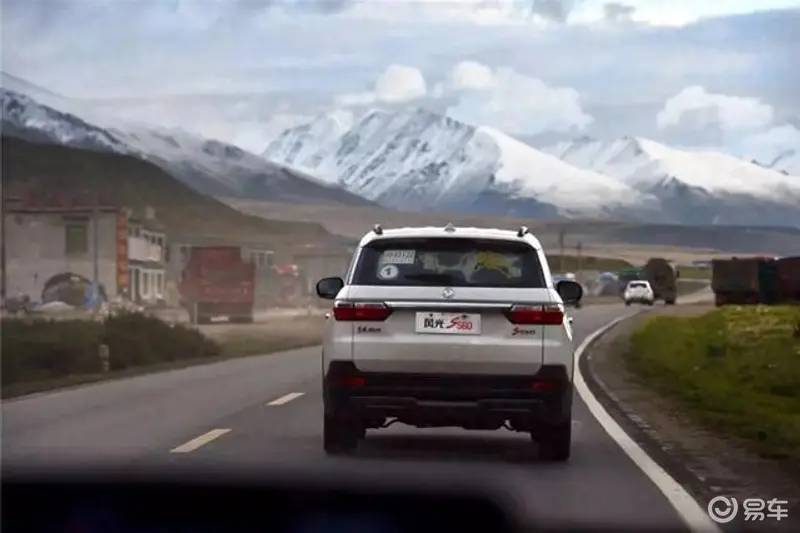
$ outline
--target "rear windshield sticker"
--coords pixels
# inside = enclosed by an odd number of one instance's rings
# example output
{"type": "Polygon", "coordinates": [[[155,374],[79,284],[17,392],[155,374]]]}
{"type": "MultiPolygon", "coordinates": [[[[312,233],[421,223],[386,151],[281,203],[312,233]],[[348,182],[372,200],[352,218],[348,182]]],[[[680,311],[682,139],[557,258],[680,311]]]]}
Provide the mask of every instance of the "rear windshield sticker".
{"type": "Polygon", "coordinates": [[[415,250],[387,250],[382,253],[380,261],[382,263],[405,264],[414,264],[416,254],[415,250]]]}
{"type": "Polygon", "coordinates": [[[387,264],[382,266],[381,266],[378,272],[378,277],[384,280],[388,280],[397,278],[399,274],[399,269],[396,265],[392,264],[387,264]]]}
{"type": "Polygon", "coordinates": [[[508,277],[512,277],[512,263],[509,257],[495,252],[480,252],[476,254],[476,267],[491,270],[499,271],[508,277]]]}

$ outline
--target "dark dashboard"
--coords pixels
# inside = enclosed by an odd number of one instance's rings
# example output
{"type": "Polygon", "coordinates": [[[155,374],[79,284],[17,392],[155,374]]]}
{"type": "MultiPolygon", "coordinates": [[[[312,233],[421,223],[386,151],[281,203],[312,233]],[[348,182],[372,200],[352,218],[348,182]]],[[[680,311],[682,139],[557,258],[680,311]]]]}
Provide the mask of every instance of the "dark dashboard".
{"type": "Polygon", "coordinates": [[[39,466],[35,468],[3,468],[2,532],[11,533],[406,533],[463,531],[493,533],[521,533],[527,531],[606,531],[625,532],[626,528],[609,525],[537,523],[526,515],[521,482],[511,468],[475,468],[357,462],[331,463],[319,467],[220,469],[159,467],[148,469],[112,466],[93,470],[39,466]]]}

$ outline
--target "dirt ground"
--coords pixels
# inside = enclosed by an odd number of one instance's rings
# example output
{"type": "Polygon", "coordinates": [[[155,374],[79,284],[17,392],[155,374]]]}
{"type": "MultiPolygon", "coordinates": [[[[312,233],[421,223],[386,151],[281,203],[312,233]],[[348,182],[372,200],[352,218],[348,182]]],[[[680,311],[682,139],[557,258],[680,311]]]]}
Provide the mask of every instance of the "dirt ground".
{"type": "MultiPolygon", "coordinates": [[[[420,225],[444,226],[448,222],[461,226],[517,228],[521,225],[527,225],[538,236],[548,251],[557,244],[557,231],[553,229],[558,222],[527,219],[451,213],[409,213],[377,207],[357,207],[328,204],[293,204],[257,201],[220,197],[218,199],[245,213],[273,219],[321,223],[329,232],[358,240],[373,222],[379,222],[386,228],[420,225]],[[363,220],[370,220],[368,225],[363,220]]],[[[599,221],[573,220],[568,222],[567,247],[572,254],[578,241],[582,242],[584,255],[618,258],[641,264],[651,257],[665,257],[680,263],[689,263],[694,260],[715,257],[730,257],[730,253],[722,253],[712,248],[717,239],[710,237],[706,248],[692,248],[654,244],[630,244],[624,236],[621,242],[615,235],[614,227],[622,230],[620,223],[599,221]],[[595,229],[599,227],[608,228],[608,233],[592,231],[584,235],[582,230],[588,223],[595,229]]],[[[639,224],[625,225],[625,237],[639,224]]],[[[639,234],[645,239],[632,242],[647,242],[647,228],[639,234]]]]}
{"type": "Polygon", "coordinates": [[[221,339],[239,336],[261,337],[263,338],[281,336],[321,338],[320,331],[325,322],[323,311],[312,315],[277,316],[257,318],[255,324],[237,324],[222,322],[198,326],[199,331],[212,338],[221,339]]]}
{"type": "MultiPolygon", "coordinates": [[[[736,531],[800,531],[800,479],[787,473],[779,462],[758,457],[747,451],[742,443],[709,431],[690,421],[676,403],[657,394],[629,372],[622,358],[630,335],[646,314],[625,321],[590,347],[585,356],[588,369],[587,380],[593,390],[599,389],[598,398],[626,429],[634,428],[632,436],[701,502],[707,502],[716,495],[735,496],[740,503],[746,498],[775,499],[789,500],[789,517],[785,520],[766,519],[762,521],[737,524],[736,531]]],[[[653,312],[689,316],[701,314],[714,308],[708,304],[660,308],[653,312]]]]}

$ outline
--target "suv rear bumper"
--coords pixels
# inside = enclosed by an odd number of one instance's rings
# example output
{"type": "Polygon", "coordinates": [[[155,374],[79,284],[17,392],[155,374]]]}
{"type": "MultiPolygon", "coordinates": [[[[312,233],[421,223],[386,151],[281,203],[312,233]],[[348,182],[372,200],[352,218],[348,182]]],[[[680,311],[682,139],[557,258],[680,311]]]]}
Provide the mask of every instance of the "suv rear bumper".
{"type": "Polygon", "coordinates": [[[558,425],[570,421],[573,390],[566,368],[562,365],[544,365],[537,373],[529,375],[487,375],[384,373],[360,372],[352,362],[332,362],[323,383],[323,397],[326,414],[346,414],[358,419],[367,427],[380,427],[388,419],[395,418],[402,422],[419,427],[439,427],[452,426],[473,429],[496,429],[508,423],[515,429],[526,432],[543,425],[558,425]]]}

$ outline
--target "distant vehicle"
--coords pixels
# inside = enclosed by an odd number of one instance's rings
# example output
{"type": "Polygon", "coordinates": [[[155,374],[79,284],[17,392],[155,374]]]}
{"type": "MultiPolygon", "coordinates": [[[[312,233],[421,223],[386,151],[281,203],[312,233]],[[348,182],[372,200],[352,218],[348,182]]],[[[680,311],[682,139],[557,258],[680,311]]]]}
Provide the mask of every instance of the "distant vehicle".
{"type": "Polygon", "coordinates": [[[623,298],[626,305],[629,306],[634,303],[644,304],[650,306],[654,305],[655,301],[654,291],[647,280],[635,280],[628,283],[624,291],[623,298]]]}
{"type": "Polygon", "coordinates": [[[780,301],[785,302],[800,302],[800,256],[787,257],[778,258],[776,262],[778,292],[780,301]]]}
{"type": "Polygon", "coordinates": [[[629,281],[636,280],[644,279],[643,269],[639,268],[629,268],[618,271],[616,274],[619,284],[619,288],[618,288],[620,296],[622,296],[627,285],[629,281]]]}
{"type": "Polygon", "coordinates": [[[242,249],[236,246],[203,246],[191,248],[188,261],[183,271],[179,287],[181,304],[189,313],[191,322],[195,324],[209,323],[215,316],[227,316],[230,322],[251,323],[253,319],[255,272],[255,262],[242,259],[242,249]]]}
{"type": "Polygon", "coordinates": [[[675,305],[677,297],[677,281],[679,277],[679,273],[671,263],[663,258],[652,258],[648,260],[643,269],[644,273],[644,277],[649,283],[652,289],[655,300],[663,300],[666,305],[675,305]]]}
{"type": "Polygon", "coordinates": [[[567,462],[571,447],[574,354],[573,331],[563,304],[581,300],[583,287],[571,279],[552,283],[546,256],[538,239],[524,227],[517,231],[447,226],[443,228],[408,228],[384,230],[378,225],[360,241],[355,263],[345,279],[330,276],[317,282],[317,295],[335,302],[323,336],[323,446],[328,455],[353,452],[370,428],[384,428],[396,422],[416,427],[457,427],[474,430],[494,430],[502,428],[528,433],[537,444],[541,459],[567,462]]]}
{"type": "Polygon", "coordinates": [[[715,296],[715,306],[732,304],[738,305],[763,303],[768,304],[787,300],[791,293],[792,277],[789,273],[793,261],[780,260],[776,261],[773,257],[760,257],[738,258],[734,257],[729,259],[717,259],[713,260],[711,286],[715,296]]]}

